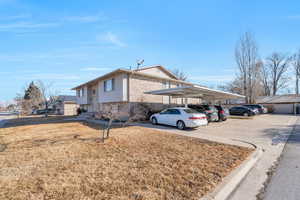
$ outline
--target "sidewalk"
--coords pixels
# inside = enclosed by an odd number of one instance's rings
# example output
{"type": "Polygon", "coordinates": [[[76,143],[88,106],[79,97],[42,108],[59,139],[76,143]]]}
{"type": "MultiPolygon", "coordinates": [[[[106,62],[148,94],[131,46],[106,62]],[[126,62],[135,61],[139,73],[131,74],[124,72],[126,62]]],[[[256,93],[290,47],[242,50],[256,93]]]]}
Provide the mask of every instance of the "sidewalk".
{"type": "Polygon", "coordinates": [[[266,190],[265,197],[264,199],[269,200],[299,200],[300,198],[300,157],[300,120],[298,120],[293,132],[289,138],[287,143],[282,154],[279,164],[266,190]]]}

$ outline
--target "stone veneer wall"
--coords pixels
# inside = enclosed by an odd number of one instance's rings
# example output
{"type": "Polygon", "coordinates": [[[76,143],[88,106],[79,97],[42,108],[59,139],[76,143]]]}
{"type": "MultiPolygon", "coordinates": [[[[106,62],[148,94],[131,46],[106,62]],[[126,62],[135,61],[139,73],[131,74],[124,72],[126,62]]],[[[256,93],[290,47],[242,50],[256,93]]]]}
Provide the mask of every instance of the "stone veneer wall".
{"type": "Polygon", "coordinates": [[[126,120],[130,117],[133,117],[135,121],[136,120],[145,120],[149,117],[146,113],[151,114],[149,113],[154,113],[159,112],[166,108],[177,106],[182,106],[184,105],[172,104],[152,103],[132,102],[129,103],[125,102],[116,102],[114,103],[100,103],[99,105],[99,109],[97,117],[98,118],[104,117],[100,114],[102,113],[106,113],[110,112],[117,115],[120,120],[126,120]]]}

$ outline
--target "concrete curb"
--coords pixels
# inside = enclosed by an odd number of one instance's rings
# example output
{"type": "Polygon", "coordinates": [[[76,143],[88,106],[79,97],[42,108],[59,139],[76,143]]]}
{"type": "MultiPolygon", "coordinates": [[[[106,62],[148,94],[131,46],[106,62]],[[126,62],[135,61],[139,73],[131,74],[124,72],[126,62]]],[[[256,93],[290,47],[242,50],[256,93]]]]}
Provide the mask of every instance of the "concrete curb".
{"type": "Polygon", "coordinates": [[[228,175],[224,178],[222,182],[214,189],[214,191],[201,198],[200,200],[225,200],[229,198],[230,196],[236,189],[242,181],[254,166],[261,157],[263,153],[262,149],[260,148],[256,148],[256,150],[251,154],[247,160],[246,160],[239,166],[235,169],[228,175]]]}

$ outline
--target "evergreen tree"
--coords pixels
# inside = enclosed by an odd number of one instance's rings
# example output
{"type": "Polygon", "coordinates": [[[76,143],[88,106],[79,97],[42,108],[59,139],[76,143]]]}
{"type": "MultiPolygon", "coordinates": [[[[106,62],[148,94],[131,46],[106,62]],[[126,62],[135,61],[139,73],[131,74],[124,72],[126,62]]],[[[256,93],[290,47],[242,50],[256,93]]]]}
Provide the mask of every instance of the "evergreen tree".
{"type": "Polygon", "coordinates": [[[35,100],[39,101],[41,99],[42,95],[42,94],[39,88],[35,85],[33,81],[32,81],[29,86],[25,91],[24,98],[26,100],[35,100]]]}

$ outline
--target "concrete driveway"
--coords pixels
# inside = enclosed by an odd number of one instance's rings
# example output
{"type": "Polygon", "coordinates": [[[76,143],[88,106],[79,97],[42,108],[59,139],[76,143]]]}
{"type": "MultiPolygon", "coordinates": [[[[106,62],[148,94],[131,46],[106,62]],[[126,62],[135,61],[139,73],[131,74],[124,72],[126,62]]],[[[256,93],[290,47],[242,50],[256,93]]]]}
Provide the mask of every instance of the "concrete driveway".
{"type": "Polygon", "coordinates": [[[229,141],[239,140],[251,143],[263,149],[264,152],[261,158],[240,185],[236,192],[232,195],[230,199],[235,200],[245,199],[249,200],[258,198],[256,196],[264,186],[264,182],[268,179],[267,172],[276,161],[280,155],[287,140],[297,120],[297,116],[289,115],[260,115],[250,119],[228,119],[227,121],[219,123],[211,123],[207,126],[197,128],[183,131],[178,130],[172,127],[158,125],[154,126],[150,124],[144,124],[146,127],[169,131],[178,134],[212,140],[221,142],[232,143],[229,141]]]}

